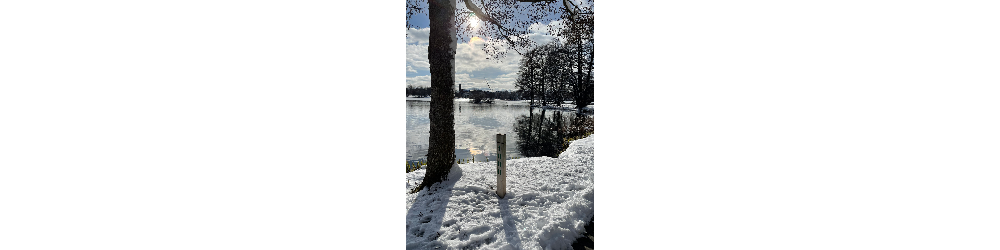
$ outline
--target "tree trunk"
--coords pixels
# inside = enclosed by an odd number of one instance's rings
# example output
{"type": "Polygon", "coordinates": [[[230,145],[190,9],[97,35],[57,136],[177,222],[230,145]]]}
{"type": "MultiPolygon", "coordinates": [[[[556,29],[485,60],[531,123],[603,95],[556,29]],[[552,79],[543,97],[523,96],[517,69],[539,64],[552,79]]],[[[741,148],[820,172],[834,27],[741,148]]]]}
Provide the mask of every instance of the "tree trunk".
{"type": "Polygon", "coordinates": [[[547,92],[548,88],[547,87],[547,79],[549,75],[548,68],[548,63],[549,61],[547,57],[542,65],[542,70],[541,93],[541,105],[542,107],[546,106],[547,102],[548,93],[547,92]]]}
{"type": "MultiPolygon", "coordinates": [[[[530,79],[529,84],[530,82],[530,94],[529,107],[533,107],[534,106],[535,92],[535,85],[534,80],[535,82],[534,73],[534,69],[531,69],[527,72],[529,72],[530,79]]],[[[533,64],[528,64],[531,65],[533,64]]]]}
{"type": "Polygon", "coordinates": [[[541,113],[537,128],[537,132],[536,133],[540,139],[543,138],[544,138],[542,134],[542,127],[544,122],[546,109],[541,109],[541,113]]]}
{"type": "MultiPolygon", "coordinates": [[[[576,104],[578,113],[582,113],[582,108],[588,104],[582,103],[584,100],[582,91],[583,81],[583,70],[582,66],[583,62],[583,54],[582,35],[580,30],[579,32],[579,26],[575,26],[577,32],[575,32],[577,37],[577,56],[576,60],[577,72],[577,83],[574,89],[575,98],[574,103],[576,104]]],[[[578,25],[578,23],[574,22],[573,25],[578,25]]]]}
{"type": "Polygon", "coordinates": [[[455,159],[454,152],[455,147],[454,140],[455,136],[453,107],[454,103],[454,72],[455,66],[454,59],[456,51],[455,4],[456,0],[428,0],[429,12],[429,26],[430,30],[428,52],[429,66],[431,75],[432,97],[430,105],[429,117],[430,123],[427,171],[422,186],[428,187],[432,184],[443,180],[447,177],[455,159]]]}

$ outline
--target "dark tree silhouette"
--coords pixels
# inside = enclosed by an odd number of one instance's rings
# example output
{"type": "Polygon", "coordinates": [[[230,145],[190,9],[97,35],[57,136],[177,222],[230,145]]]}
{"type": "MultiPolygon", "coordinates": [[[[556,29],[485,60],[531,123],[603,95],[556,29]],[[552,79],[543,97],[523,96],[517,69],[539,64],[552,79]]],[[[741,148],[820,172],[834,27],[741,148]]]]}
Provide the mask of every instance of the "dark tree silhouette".
{"type": "MultiPolygon", "coordinates": [[[[567,44],[571,49],[574,55],[576,69],[575,73],[576,79],[572,85],[573,99],[578,113],[590,103],[594,101],[594,86],[593,82],[594,56],[594,15],[579,14],[572,17],[572,23],[564,28],[569,34],[567,44]],[[586,64],[586,70],[583,69],[586,64]]],[[[583,9],[590,10],[588,7],[583,9]]]]}
{"type": "Polygon", "coordinates": [[[574,48],[557,41],[533,48],[525,53],[520,62],[518,77],[514,85],[521,91],[525,93],[525,98],[539,99],[542,105],[553,104],[561,106],[564,101],[579,94],[577,81],[581,75],[580,70],[574,70],[575,55],[574,48]]]}
{"type": "Polygon", "coordinates": [[[430,27],[428,46],[428,55],[432,92],[429,115],[430,123],[428,155],[428,162],[424,186],[443,180],[447,175],[455,159],[454,152],[454,95],[452,91],[454,87],[454,61],[456,45],[455,12],[455,0],[428,0],[430,27]]]}
{"type": "Polygon", "coordinates": [[[533,107],[535,99],[539,97],[541,78],[541,65],[544,60],[544,55],[541,49],[536,48],[528,51],[523,56],[520,62],[518,77],[515,82],[515,87],[524,94],[521,98],[527,98],[533,107]]]}
{"type": "Polygon", "coordinates": [[[416,13],[423,13],[422,3],[426,3],[428,14],[430,32],[428,46],[428,59],[430,66],[432,96],[429,115],[430,127],[427,171],[423,182],[418,189],[443,180],[448,174],[454,160],[454,91],[454,61],[457,39],[474,36],[483,38],[487,43],[483,49],[487,52],[489,59],[498,60],[505,57],[510,50],[520,54],[519,50],[533,46],[534,42],[527,38],[530,24],[566,17],[571,10],[565,1],[560,4],[554,0],[513,0],[481,1],[479,6],[472,0],[407,0],[407,28],[411,27],[410,18],[416,13]],[[482,26],[469,24],[481,21],[488,23],[482,26]],[[458,1],[463,3],[464,9],[455,8],[458,1]]]}

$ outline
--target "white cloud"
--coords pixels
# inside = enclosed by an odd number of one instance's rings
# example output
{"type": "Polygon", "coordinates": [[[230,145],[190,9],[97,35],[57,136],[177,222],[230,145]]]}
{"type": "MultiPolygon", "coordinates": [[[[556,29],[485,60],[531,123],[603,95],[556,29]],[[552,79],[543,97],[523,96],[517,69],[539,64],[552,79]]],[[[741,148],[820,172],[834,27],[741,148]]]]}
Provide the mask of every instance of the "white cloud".
{"type": "Polygon", "coordinates": [[[526,38],[531,40],[540,45],[545,44],[557,39],[565,40],[561,38],[553,35],[553,33],[561,29],[565,26],[565,22],[561,19],[552,21],[547,24],[535,23],[529,26],[529,34],[526,35],[526,38]]]}
{"type": "Polygon", "coordinates": [[[429,62],[425,60],[426,61],[417,61],[413,62],[413,65],[418,69],[425,71],[429,71],[429,62]]]}
{"type": "Polygon", "coordinates": [[[507,74],[502,75],[499,77],[495,78],[494,84],[491,84],[495,87],[501,89],[515,90],[515,82],[518,74],[515,70],[515,72],[511,72],[507,74]]]}
{"type": "Polygon", "coordinates": [[[465,73],[469,74],[472,78],[481,79],[491,79],[512,72],[518,71],[518,64],[521,57],[515,53],[508,53],[506,57],[499,62],[491,59],[487,59],[489,56],[483,49],[485,42],[481,40],[477,39],[469,43],[462,43],[457,45],[456,52],[456,74],[465,73]]]}
{"type": "MultiPolygon", "coordinates": [[[[514,83],[517,77],[517,73],[521,56],[515,52],[511,51],[500,61],[488,59],[488,55],[483,49],[485,41],[477,38],[470,42],[457,44],[455,59],[456,66],[455,71],[455,85],[462,84],[462,88],[487,88],[487,84],[494,89],[515,90],[514,83]]],[[[430,86],[429,63],[427,57],[427,45],[429,33],[429,28],[417,29],[407,29],[409,35],[407,39],[406,60],[408,76],[406,82],[415,86],[430,86]]],[[[557,20],[545,24],[537,23],[529,27],[529,34],[523,37],[533,40],[540,45],[559,38],[549,34],[549,30],[561,28],[565,23],[561,20],[557,20]]],[[[490,41],[498,43],[499,49],[507,49],[507,44],[503,41],[490,41]]],[[[525,49],[521,49],[523,53],[525,49]]]]}
{"type": "MultiPolygon", "coordinates": [[[[508,54],[506,58],[499,62],[487,58],[487,53],[483,50],[484,42],[479,39],[471,43],[461,43],[457,45],[455,58],[456,66],[456,84],[462,84],[464,88],[487,88],[487,81],[494,89],[505,84],[497,84],[498,78],[512,74],[516,77],[520,56],[513,52],[508,54]]],[[[408,74],[407,83],[422,86],[429,86],[429,63],[427,57],[427,45],[407,44],[406,64],[408,74]]],[[[513,89],[513,84],[506,84],[510,87],[499,87],[503,89],[513,89]]]]}
{"type": "MultiPolygon", "coordinates": [[[[469,74],[460,74],[456,73],[455,78],[456,85],[458,84],[462,84],[463,88],[467,88],[478,87],[479,83],[473,80],[469,74]]],[[[482,86],[485,87],[485,85],[482,86]]]]}
{"type": "Polygon", "coordinates": [[[406,44],[427,44],[429,39],[429,26],[424,28],[420,29],[411,28],[407,29],[407,35],[406,44]]]}
{"type": "Polygon", "coordinates": [[[409,85],[424,87],[429,87],[431,82],[430,75],[420,75],[422,76],[408,77],[406,79],[406,84],[409,85]]]}
{"type": "Polygon", "coordinates": [[[429,71],[429,63],[427,57],[427,45],[416,45],[408,44],[406,48],[406,63],[409,71],[412,66],[414,73],[418,73],[418,71],[429,71]]]}

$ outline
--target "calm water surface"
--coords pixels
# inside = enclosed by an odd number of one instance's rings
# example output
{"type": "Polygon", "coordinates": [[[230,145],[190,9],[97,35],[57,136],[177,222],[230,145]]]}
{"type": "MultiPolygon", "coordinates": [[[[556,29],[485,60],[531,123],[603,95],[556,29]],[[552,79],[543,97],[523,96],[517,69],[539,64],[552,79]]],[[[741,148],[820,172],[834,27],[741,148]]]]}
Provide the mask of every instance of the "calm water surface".
{"type": "MultiPolygon", "coordinates": [[[[470,159],[475,158],[476,162],[488,159],[492,161],[496,160],[497,147],[495,134],[507,134],[506,151],[509,157],[517,157],[521,156],[517,149],[517,137],[514,126],[517,117],[531,113],[528,103],[499,101],[493,104],[471,104],[466,101],[455,101],[455,142],[457,159],[470,159]]],[[[426,99],[408,98],[406,102],[406,144],[408,161],[425,160],[429,142],[429,118],[430,102],[426,99]]],[[[534,112],[539,114],[539,109],[535,108],[534,112]]],[[[553,112],[548,112],[547,116],[553,112]]]]}

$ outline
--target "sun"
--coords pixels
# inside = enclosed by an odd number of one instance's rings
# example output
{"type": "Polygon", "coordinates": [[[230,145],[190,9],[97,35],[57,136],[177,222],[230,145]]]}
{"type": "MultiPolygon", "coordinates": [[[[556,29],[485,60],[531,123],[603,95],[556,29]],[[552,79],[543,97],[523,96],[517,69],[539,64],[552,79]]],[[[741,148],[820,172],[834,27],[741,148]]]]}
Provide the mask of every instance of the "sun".
{"type": "Polygon", "coordinates": [[[470,27],[475,28],[477,28],[479,24],[479,20],[480,21],[475,15],[471,14],[470,15],[468,19],[470,22],[470,27]]]}

